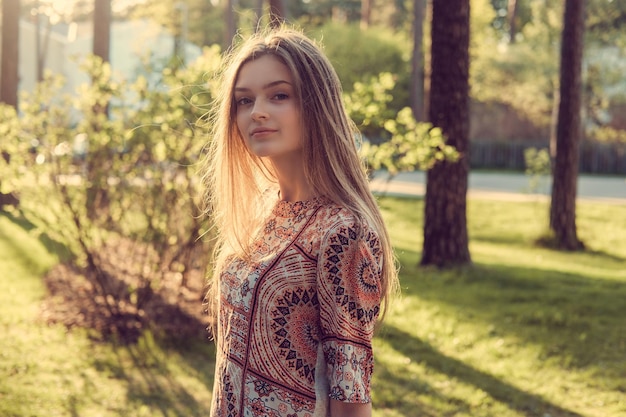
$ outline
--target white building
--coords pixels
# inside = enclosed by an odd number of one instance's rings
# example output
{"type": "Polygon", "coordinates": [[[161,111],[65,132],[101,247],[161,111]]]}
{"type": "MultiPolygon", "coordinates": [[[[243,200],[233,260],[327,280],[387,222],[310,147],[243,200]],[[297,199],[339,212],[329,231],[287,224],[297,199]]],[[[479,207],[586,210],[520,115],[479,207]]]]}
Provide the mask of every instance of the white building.
{"type": "MultiPolygon", "coordinates": [[[[130,21],[113,21],[111,27],[110,63],[116,80],[134,80],[147,61],[154,63],[164,63],[171,58],[174,48],[174,37],[163,28],[156,24],[147,20],[134,20],[130,21]]],[[[93,40],[92,24],[88,22],[79,24],[60,24],[52,26],[49,30],[45,24],[40,26],[40,50],[45,51],[44,60],[44,69],[53,73],[62,75],[66,81],[63,93],[74,93],[78,85],[90,81],[80,68],[81,62],[92,52],[93,40]]],[[[37,29],[34,23],[22,19],[20,23],[19,68],[19,91],[33,91],[37,81],[37,29]]],[[[185,47],[185,62],[191,62],[201,55],[201,48],[186,42],[185,47]]]]}

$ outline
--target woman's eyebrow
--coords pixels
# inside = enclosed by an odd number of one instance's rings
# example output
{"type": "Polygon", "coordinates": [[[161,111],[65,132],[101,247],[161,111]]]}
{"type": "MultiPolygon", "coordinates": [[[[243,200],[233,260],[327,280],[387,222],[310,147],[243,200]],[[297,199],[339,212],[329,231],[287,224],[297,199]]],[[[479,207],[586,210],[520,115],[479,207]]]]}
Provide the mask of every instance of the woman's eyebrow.
{"type": "MultiPolygon", "coordinates": [[[[276,80],[262,86],[263,90],[267,89],[283,84],[291,85],[292,84],[287,81],[283,80],[276,80]]],[[[249,91],[252,89],[245,87],[239,87],[235,86],[235,91],[249,91]]]]}

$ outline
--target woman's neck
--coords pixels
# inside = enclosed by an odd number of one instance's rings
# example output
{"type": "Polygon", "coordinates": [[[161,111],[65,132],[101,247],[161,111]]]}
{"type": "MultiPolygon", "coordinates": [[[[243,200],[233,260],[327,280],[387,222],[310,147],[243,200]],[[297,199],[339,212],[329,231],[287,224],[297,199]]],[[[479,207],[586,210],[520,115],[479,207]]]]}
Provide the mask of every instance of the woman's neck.
{"type": "Polygon", "coordinates": [[[296,163],[289,161],[285,163],[276,163],[279,161],[272,161],[279,186],[279,198],[284,201],[292,202],[309,200],[316,197],[314,189],[307,180],[304,173],[303,165],[300,160],[296,163]]]}

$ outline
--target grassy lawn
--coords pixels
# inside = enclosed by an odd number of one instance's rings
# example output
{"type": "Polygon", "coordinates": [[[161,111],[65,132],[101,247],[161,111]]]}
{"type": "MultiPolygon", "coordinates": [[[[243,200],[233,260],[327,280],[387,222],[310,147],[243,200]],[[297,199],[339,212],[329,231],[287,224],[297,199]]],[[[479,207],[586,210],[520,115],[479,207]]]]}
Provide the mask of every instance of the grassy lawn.
{"type": "MultiPolygon", "coordinates": [[[[422,204],[421,200],[386,198],[381,201],[401,263],[402,297],[396,300],[376,340],[376,365],[374,387],[375,417],[408,416],[425,417],[458,416],[548,417],[577,416],[626,417],[626,237],[626,206],[584,202],[578,206],[578,232],[590,250],[584,253],[560,253],[534,247],[532,242],[546,227],[547,203],[470,200],[468,210],[473,266],[452,271],[418,268],[421,245],[422,204]]],[[[40,277],[57,260],[46,247],[46,242],[11,218],[0,215],[0,366],[0,416],[207,416],[213,373],[213,349],[210,343],[193,342],[186,346],[175,346],[145,336],[139,345],[130,348],[96,342],[87,332],[42,324],[38,306],[45,293],[40,277]]]]}
{"type": "Polygon", "coordinates": [[[209,343],[194,342],[187,346],[173,346],[153,340],[148,334],[137,346],[127,347],[97,342],[84,330],[67,331],[61,326],[48,326],[42,323],[40,315],[40,301],[44,295],[41,275],[57,261],[40,239],[8,217],[0,215],[0,359],[0,417],[72,416],[91,417],[125,416],[132,417],[155,416],[194,416],[207,415],[213,374],[213,346],[209,343]]]}
{"type": "Polygon", "coordinates": [[[626,416],[626,206],[580,203],[578,220],[579,234],[591,250],[585,253],[560,253],[534,247],[531,242],[546,228],[547,203],[470,200],[468,210],[473,267],[444,272],[418,268],[421,244],[422,202],[413,200],[388,199],[382,202],[402,265],[403,297],[397,302],[376,343],[378,363],[375,391],[378,416],[612,416],[626,416]]]}

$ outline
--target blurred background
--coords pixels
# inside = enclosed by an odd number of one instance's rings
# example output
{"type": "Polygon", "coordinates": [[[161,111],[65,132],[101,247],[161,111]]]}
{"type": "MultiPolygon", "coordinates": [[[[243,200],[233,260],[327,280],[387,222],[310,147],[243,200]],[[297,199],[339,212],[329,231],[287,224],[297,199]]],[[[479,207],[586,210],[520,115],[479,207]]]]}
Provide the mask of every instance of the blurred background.
{"type": "Polygon", "coordinates": [[[576,182],[579,175],[616,179],[608,187],[623,187],[626,169],[626,0],[0,0],[0,330],[0,415],[181,416],[206,415],[212,386],[213,344],[206,341],[208,320],[203,304],[206,279],[210,277],[211,225],[202,201],[201,175],[222,53],[259,28],[285,23],[297,26],[322,45],[343,82],[345,107],[363,134],[362,153],[374,177],[381,181],[379,200],[402,265],[403,298],[392,308],[387,326],[376,339],[378,370],[374,383],[376,416],[625,416],[626,334],[625,322],[626,224],[624,201],[593,202],[577,200],[576,182]],[[527,184],[523,198],[467,199],[469,171],[501,178],[512,175],[527,184]],[[385,195],[385,183],[403,172],[416,172],[433,187],[398,198],[385,195]]]}
{"type": "MultiPolygon", "coordinates": [[[[270,5],[258,0],[212,1],[208,0],[168,1],[113,0],[103,3],[105,12],[94,16],[94,2],[77,0],[21,0],[15,16],[9,18],[19,24],[19,43],[14,35],[8,35],[19,50],[19,92],[31,92],[47,71],[64,76],[63,92],[74,92],[77,86],[89,78],[79,65],[94,49],[94,30],[98,29],[103,39],[109,38],[107,56],[116,80],[134,81],[147,66],[183,66],[195,61],[206,47],[219,45],[222,50],[230,45],[236,33],[246,33],[270,23],[263,13],[270,5]]],[[[558,85],[558,51],[563,2],[488,0],[474,0],[472,4],[471,139],[478,142],[528,142],[539,145],[549,137],[555,91],[558,85]]],[[[284,1],[276,9],[291,23],[295,23],[322,40],[341,77],[347,91],[351,91],[355,81],[366,81],[382,72],[390,72],[395,78],[393,109],[399,109],[408,105],[415,24],[428,26],[428,8],[418,5],[422,10],[415,14],[414,1],[342,1],[332,0],[284,1]]],[[[587,141],[609,142],[626,126],[624,100],[626,86],[623,29],[623,0],[590,0],[587,8],[584,73],[585,90],[584,115],[584,136],[587,141]]],[[[585,171],[603,171],[614,174],[617,167],[601,166],[590,162],[583,166],[585,171]]],[[[428,59],[429,31],[425,28],[421,55],[428,59]]],[[[504,165],[501,161],[479,161],[477,152],[475,164],[504,165]]],[[[519,169],[520,157],[514,165],[519,169]]]]}

